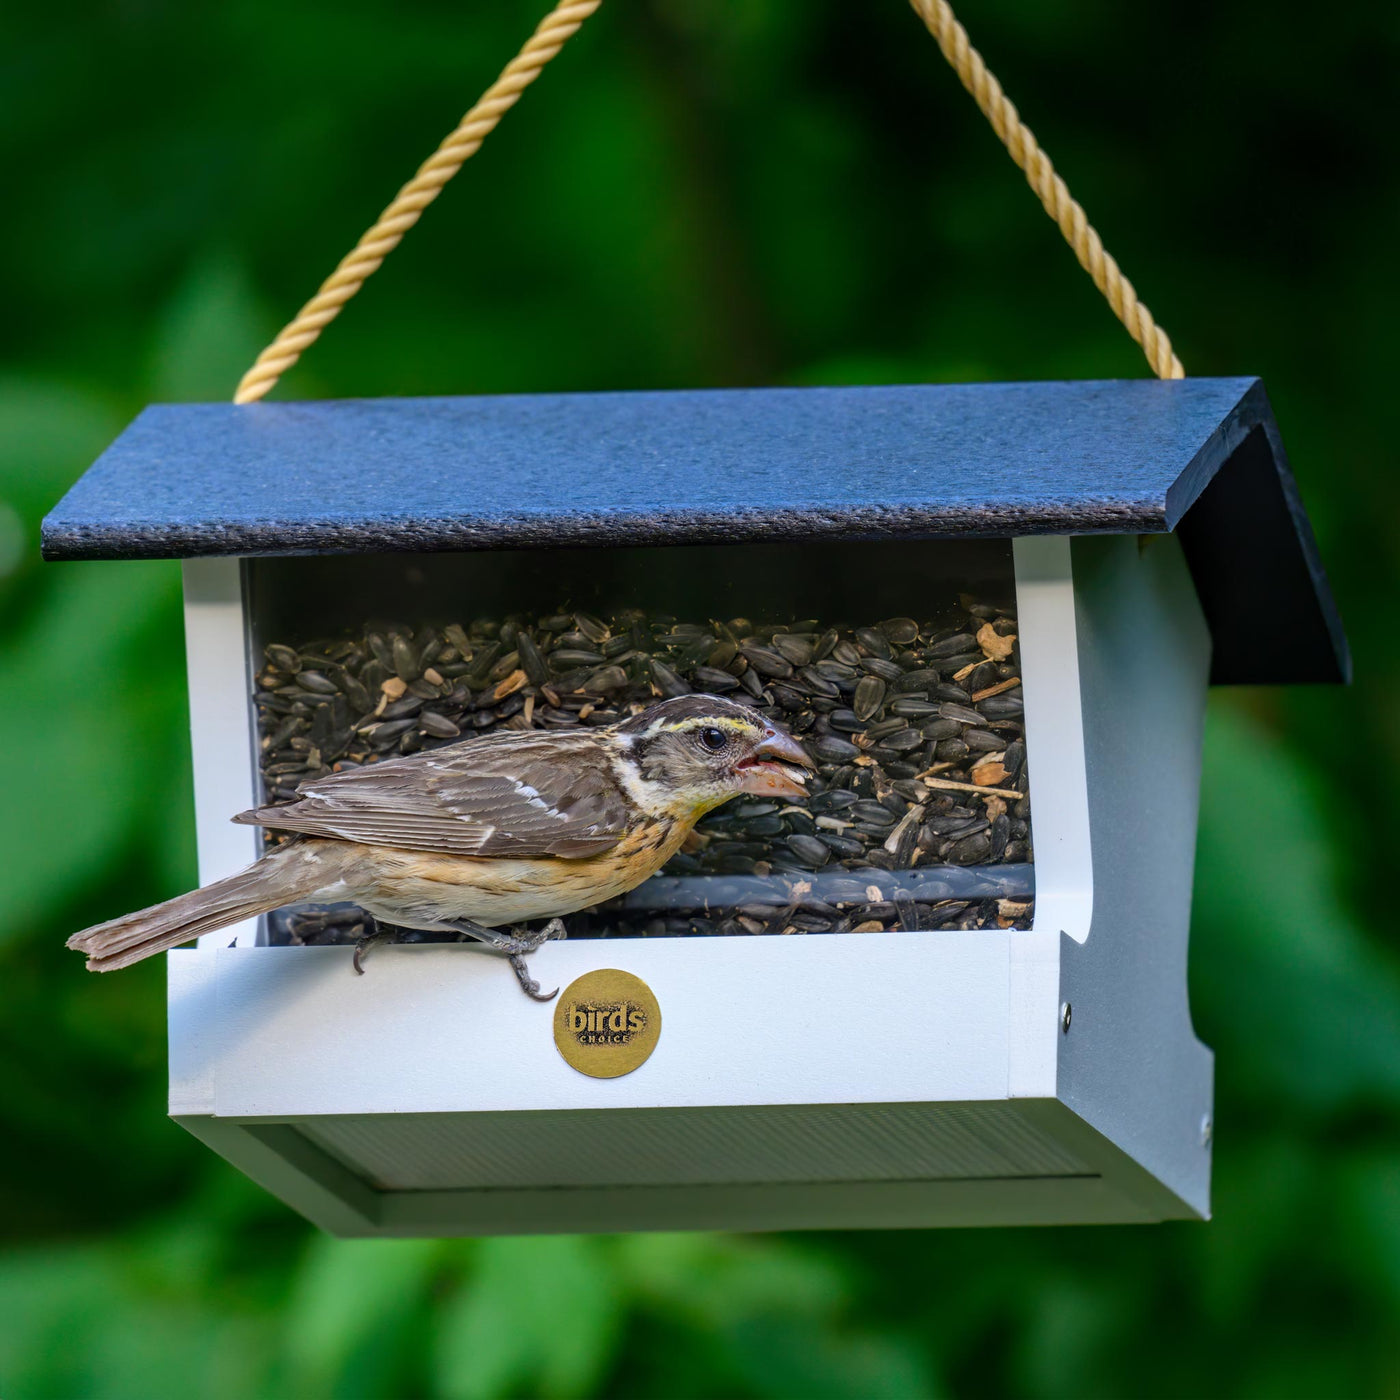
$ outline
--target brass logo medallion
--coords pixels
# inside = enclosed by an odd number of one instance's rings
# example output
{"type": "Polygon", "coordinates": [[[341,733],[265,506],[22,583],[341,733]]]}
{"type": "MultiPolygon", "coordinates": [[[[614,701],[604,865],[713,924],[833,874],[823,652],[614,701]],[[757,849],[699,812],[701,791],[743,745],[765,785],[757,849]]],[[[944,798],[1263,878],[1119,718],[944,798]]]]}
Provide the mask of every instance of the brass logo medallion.
{"type": "Polygon", "coordinates": [[[616,969],[598,969],[576,979],[559,996],[553,1017],[554,1037],[559,1053],[574,1069],[595,1078],[616,1078],[635,1070],[648,1059],[658,1042],[662,1020],[657,1000],[648,985],[631,973],[616,969]]]}

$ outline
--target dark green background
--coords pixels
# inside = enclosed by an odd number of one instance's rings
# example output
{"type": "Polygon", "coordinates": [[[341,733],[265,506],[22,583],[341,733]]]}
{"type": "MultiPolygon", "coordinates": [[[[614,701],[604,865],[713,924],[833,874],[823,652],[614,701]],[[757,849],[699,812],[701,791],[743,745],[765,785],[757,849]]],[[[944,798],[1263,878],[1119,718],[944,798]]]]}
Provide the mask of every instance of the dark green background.
{"type": "MultiPolygon", "coordinates": [[[[38,563],[38,518],[147,400],[226,398],[244,368],[520,43],[543,3],[93,0],[8,8],[0,41],[0,132],[6,199],[0,226],[0,723],[4,737],[0,1203],[0,1394],[31,1397],[785,1397],[1389,1396],[1400,1390],[1400,964],[1394,931],[1398,779],[1394,381],[1400,193],[1385,106],[1400,47],[1394,6],[969,0],[962,18],[1194,372],[1265,376],[1358,656],[1353,690],[1218,693],[1213,697],[1191,968],[1196,1024],[1218,1055],[1215,1221],[1211,1225],[778,1237],[680,1236],[344,1244],[320,1237],[165,1120],[162,966],[92,979],[61,943],[73,929],[185,888],[193,878],[177,566],[38,563]]],[[[902,0],[610,0],[279,393],[294,396],[1141,375],[1145,368],[902,0]]]]}

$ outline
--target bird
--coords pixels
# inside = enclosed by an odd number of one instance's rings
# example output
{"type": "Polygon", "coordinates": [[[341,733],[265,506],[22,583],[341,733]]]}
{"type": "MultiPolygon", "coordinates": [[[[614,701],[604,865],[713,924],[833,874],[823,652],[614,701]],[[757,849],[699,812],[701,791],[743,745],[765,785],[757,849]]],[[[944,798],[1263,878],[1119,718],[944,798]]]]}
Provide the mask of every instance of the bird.
{"type": "MultiPolygon", "coordinates": [[[[295,801],[247,810],[231,820],[291,834],[245,870],[186,894],[75,934],[66,945],[86,954],[88,971],[114,971],[207,933],[291,903],[345,901],[394,926],[473,938],[508,958],[526,995],[547,1002],[524,959],[545,942],[564,935],[562,916],[624,894],[654,874],[675,854],[700,817],[741,793],[801,799],[812,760],[796,737],[752,708],[717,695],[691,694],[665,700],[610,725],[591,729],[501,732],[307,781],[297,788],[295,801]],[[541,931],[517,927],[548,919],[541,931]]],[[[376,933],[356,947],[354,969],[364,971],[359,957],[376,933]]]]}

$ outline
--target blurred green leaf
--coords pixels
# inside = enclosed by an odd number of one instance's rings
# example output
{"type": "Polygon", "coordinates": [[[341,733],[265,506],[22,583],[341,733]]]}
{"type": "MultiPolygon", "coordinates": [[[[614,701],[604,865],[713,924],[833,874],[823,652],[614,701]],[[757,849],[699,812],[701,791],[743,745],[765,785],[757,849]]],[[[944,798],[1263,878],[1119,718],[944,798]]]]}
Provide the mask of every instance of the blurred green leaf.
{"type": "Polygon", "coordinates": [[[161,402],[229,400],[241,377],[279,328],[275,318],[266,311],[244,268],[232,252],[203,256],[187,275],[156,323],[149,379],[151,398],[161,402]]]}
{"type": "Polygon", "coordinates": [[[101,870],[128,848],[137,823],[154,816],[157,836],[190,820],[180,784],[187,748],[179,687],[184,660],[178,651],[149,664],[144,642],[161,623],[178,614],[178,569],[162,564],[127,565],[119,574],[102,565],[72,565],[52,581],[13,647],[0,656],[0,692],[6,696],[10,735],[8,778],[24,799],[0,808],[0,837],[11,860],[7,882],[8,912],[0,940],[24,932],[54,895],[66,887],[75,865],[101,870]],[[76,637],[81,637],[85,685],[75,685],[69,656],[76,637]]]}
{"type": "Polygon", "coordinates": [[[475,1267],[443,1304],[437,1318],[437,1373],[444,1400],[494,1400],[520,1391],[549,1400],[570,1400],[592,1394],[609,1363],[622,1320],[623,1299],[617,1274],[602,1242],[586,1236],[539,1237],[484,1239],[474,1251],[475,1267]]]}
{"type": "Polygon", "coordinates": [[[286,1333],[288,1356],[297,1396],[310,1400],[317,1395],[349,1400],[389,1393],[405,1341],[405,1327],[425,1304],[442,1248],[434,1241],[333,1240],[321,1236],[310,1243],[288,1306],[286,1333]]]}
{"type": "Polygon", "coordinates": [[[1332,854],[1336,817],[1324,811],[1311,772],[1278,738],[1233,706],[1213,704],[1207,732],[1193,947],[1193,982],[1198,1010],[1233,1024],[1232,1037],[1254,1083],[1280,1096],[1330,1108],[1376,1097],[1400,1104],[1400,975],[1356,924],[1332,854]]]}

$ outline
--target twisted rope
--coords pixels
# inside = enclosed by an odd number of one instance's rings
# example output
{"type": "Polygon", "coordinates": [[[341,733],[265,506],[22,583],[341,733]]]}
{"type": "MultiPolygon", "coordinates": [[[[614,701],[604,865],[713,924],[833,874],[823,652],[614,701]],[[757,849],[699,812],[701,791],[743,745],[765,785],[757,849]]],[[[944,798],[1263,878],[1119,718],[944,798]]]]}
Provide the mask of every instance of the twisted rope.
{"type": "Polygon", "coordinates": [[[1163,379],[1184,377],[1184,370],[1165,331],[1158,325],[1114,260],[1105,250],[1100,237],[1025,123],[976,49],[971,46],[966,31],[945,0],[909,0],[968,91],[1070,245],[1080,263],[1133,339],[1140,345],[1155,374],[1163,379]]]}
{"type": "Polygon", "coordinates": [[[559,0],[517,55],[366,232],[313,297],[262,352],[238,385],[233,402],[243,404],[260,400],[294,364],[374,272],[462,166],[476,152],[493,129],[589,16],[597,10],[602,0],[559,0]]]}
{"type": "MultiPolygon", "coordinates": [[[[373,273],[530,84],[603,0],[559,0],[518,54],[326,280],[316,294],[265,349],[239,383],[233,402],[243,404],[260,400],[293,365],[373,273]]],[[[1027,126],[1023,122],[945,0],[909,0],[991,126],[1121,323],[1141,348],[1159,378],[1183,378],[1185,373],[1168,337],[1144,305],[1027,126]]]]}

